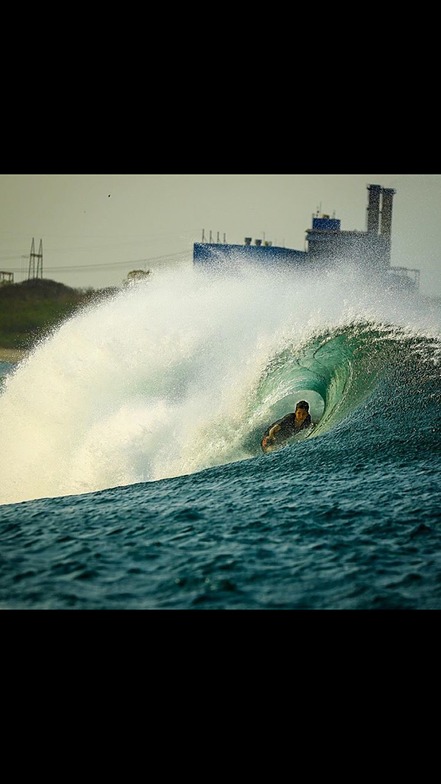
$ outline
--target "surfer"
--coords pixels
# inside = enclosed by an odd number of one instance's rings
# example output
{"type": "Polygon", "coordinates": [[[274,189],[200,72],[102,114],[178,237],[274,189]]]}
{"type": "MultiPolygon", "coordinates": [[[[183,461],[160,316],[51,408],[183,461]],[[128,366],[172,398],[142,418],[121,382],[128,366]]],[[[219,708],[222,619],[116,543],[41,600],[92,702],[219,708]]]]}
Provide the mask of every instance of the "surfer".
{"type": "Polygon", "coordinates": [[[295,412],[286,415],[272,424],[265,432],[261,442],[262,450],[266,451],[273,446],[280,445],[289,438],[311,425],[311,417],[309,413],[309,405],[307,401],[301,400],[296,405],[295,412]]]}

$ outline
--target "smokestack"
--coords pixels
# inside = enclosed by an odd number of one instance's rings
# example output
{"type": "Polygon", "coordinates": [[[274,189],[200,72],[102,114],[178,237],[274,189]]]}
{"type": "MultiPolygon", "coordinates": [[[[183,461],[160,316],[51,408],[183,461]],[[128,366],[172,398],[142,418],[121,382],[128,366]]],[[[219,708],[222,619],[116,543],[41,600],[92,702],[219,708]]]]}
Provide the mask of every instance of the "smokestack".
{"type": "Polygon", "coordinates": [[[382,190],[380,185],[368,185],[368,190],[369,194],[368,198],[367,217],[367,232],[370,233],[378,234],[379,227],[380,207],[380,195],[382,190]]]}
{"type": "Polygon", "coordinates": [[[392,219],[392,207],[393,197],[396,191],[390,188],[384,188],[382,191],[381,225],[380,233],[384,236],[389,238],[391,237],[392,219]]]}

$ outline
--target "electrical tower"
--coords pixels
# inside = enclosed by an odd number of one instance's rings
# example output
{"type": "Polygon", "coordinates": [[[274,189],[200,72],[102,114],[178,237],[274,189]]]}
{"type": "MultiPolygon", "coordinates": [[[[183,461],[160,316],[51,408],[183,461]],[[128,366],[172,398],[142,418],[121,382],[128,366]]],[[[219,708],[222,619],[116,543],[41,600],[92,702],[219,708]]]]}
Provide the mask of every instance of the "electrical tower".
{"type": "Polygon", "coordinates": [[[43,278],[43,253],[42,238],[40,241],[39,250],[37,254],[35,251],[35,243],[33,237],[32,241],[29,259],[29,264],[28,279],[43,278]]]}

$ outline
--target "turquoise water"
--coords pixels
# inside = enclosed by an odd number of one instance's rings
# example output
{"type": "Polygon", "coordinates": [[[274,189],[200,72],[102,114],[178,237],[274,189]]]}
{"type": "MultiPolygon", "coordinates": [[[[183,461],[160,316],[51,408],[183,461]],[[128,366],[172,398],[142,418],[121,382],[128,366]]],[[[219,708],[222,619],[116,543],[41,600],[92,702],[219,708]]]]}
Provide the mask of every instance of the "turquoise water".
{"type": "Polygon", "coordinates": [[[0,607],[7,609],[437,609],[441,608],[441,449],[440,309],[419,297],[393,293],[365,278],[361,269],[347,268],[318,276],[232,267],[216,274],[187,269],[161,273],[70,319],[18,366],[1,363],[0,425],[1,461],[0,502],[0,607]],[[300,397],[309,400],[315,428],[309,436],[266,456],[260,452],[260,435],[270,422],[289,411],[300,397]]]}

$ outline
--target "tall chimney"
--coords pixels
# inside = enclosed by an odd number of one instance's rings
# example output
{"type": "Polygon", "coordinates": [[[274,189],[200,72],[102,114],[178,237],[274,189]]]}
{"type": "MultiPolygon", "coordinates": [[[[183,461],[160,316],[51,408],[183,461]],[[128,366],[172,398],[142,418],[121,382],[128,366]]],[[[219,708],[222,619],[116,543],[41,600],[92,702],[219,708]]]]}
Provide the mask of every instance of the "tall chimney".
{"type": "Polygon", "coordinates": [[[393,188],[383,188],[382,193],[381,223],[381,228],[380,233],[384,236],[389,238],[391,237],[392,219],[392,207],[393,197],[396,192],[393,188]]]}
{"type": "Polygon", "coordinates": [[[380,207],[380,195],[382,190],[380,185],[371,185],[368,185],[369,196],[368,196],[367,219],[367,232],[370,233],[378,234],[379,227],[380,207]]]}

